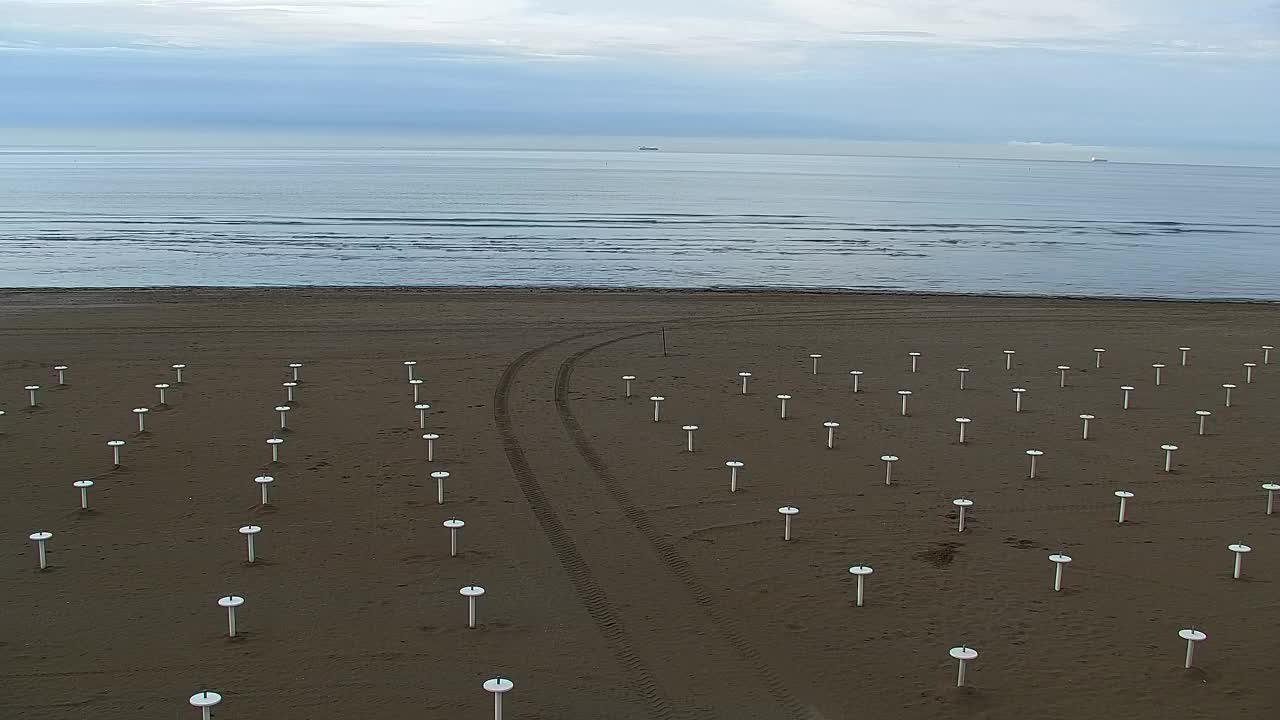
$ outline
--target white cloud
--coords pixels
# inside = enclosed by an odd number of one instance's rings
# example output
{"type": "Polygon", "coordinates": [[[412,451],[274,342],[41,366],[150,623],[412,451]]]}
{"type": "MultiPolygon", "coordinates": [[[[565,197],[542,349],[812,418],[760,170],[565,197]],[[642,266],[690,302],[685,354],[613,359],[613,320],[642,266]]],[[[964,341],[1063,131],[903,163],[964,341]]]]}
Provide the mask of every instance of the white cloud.
{"type": "Polygon", "coordinates": [[[865,42],[925,42],[951,45],[1040,47],[1131,52],[1280,54],[1280,21],[1271,0],[843,0],[276,0],[0,0],[0,16],[7,20],[0,37],[111,34],[155,42],[202,46],[228,46],[248,44],[421,43],[544,55],[604,55],[637,52],[773,61],[802,58],[807,47],[827,49],[865,42]]]}

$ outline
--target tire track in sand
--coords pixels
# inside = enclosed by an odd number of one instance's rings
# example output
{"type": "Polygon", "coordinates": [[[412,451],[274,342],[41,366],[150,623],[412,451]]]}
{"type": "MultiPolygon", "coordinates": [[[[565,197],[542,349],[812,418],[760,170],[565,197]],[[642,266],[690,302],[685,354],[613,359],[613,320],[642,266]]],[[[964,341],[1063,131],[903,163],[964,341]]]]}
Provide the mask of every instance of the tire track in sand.
{"type": "Polygon", "coordinates": [[[634,689],[646,702],[652,717],[662,719],[675,718],[671,703],[652,671],[634,650],[632,638],[533,472],[513,429],[510,408],[511,389],[519,371],[535,357],[556,346],[596,334],[592,332],[561,339],[525,351],[504,369],[494,393],[494,416],[506,456],[519,486],[566,574],[592,620],[621,665],[630,675],[634,689]]]}
{"type": "Polygon", "coordinates": [[[568,403],[568,390],[574,368],[583,357],[597,350],[616,343],[643,336],[651,330],[618,337],[598,343],[577,352],[562,362],[557,373],[554,396],[559,417],[575,446],[624,515],[649,544],[666,569],[680,581],[698,607],[702,608],[717,634],[729,644],[781,708],[792,717],[807,720],[816,716],[813,711],[795,698],[757,649],[739,632],[729,616],[716,605],[714,597],[698,579],[688,564],[671,543],[654,527],[647,514],[631,497],[624,485],[612,473],[592,446],[568,403]]]}

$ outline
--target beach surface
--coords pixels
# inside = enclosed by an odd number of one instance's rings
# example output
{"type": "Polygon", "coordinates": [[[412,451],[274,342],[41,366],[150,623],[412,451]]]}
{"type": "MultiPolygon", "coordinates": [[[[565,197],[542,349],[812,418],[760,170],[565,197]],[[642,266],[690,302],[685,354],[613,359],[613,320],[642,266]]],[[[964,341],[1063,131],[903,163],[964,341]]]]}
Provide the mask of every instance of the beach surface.
{"type": "Polygon", "coordinates": [[[482,681],[500,675],[516,683],[504,700],[507,718],[1131,718],[1265,718],[1280,706],[1276,581],[1280,580],[1280,513],[1267,517],[1264,482],[1274,482],[1280,355],[1264,366],[1260,346],[1280,340],[1277,305],[814,294],[356,289],[196,290],[0,291],[0,451],[4,459],[0,716],[27,719],[199,717],[186,698],[207,687],[224,695],[214,717],[310,720],[487,717],[494,711],[482,681]],[[948,649],[964,644],[979,651],[960,690],[948,649]],[[284,433],[278,421],[292,362],[304,363],[284,433]],[[404,360],[415,360],[428,429],[420,429],[404,360]],[[218,597],[244,596],[232,640],[218,597]],[[1181,628],[1207,632],[1188,671],[1181,628]],[[471,630],[461,586],[484,586],[471,630]],[[864,607],[857,607],[851,565],[868,565],[864,607]],[[53,532],[43,573],[29,533],[53,532]],[[259,525],[256,563],[247,563],[243,525],[259,525]],[[1049,554],[1071,555],[1058,593],[1049,554]],[[1253,546],[1235,581],[1231,542],[1253,546]],[[1117,490],[1133,491],[1125,524],[1117,523],[1117,490]],[[444,520],[465,520],[454,558],[444,520]],[[961,534],[952,500],[973,499],[961,534]],[[738,491],[730,493],[729,459],[742,460],[738,491]],[[73,480],[94,480],[84,512],[73,480]],[[799,508],[786,542],[780,506],[799,508]],[[253,478],[275,477],[266,507],[253,478]],[[431,471],[449,471],[441,505],[431,471]],[[126,440],[117,470],[106,442],[126,440]],[[152,408],[139,435],[133,407],[152,408]],[[1043,450],[1031,480],[1026,449],[1043,450]],[[38,408],[27,408],[30,384],[40,385],[38,408]],[[1122,410],[1122,385],[1134,386],[1130,410],[1122,410]],[[1201,437],[1195,410],[1213,411],[1201,437]],[[424,431],[439,434],[429,463],[424,431]],[[1163,444],[1179,446],[1165,473],[1163,444]],[[268,437],[285,438],[272,464],[268,437]],[[666,397],[656,424],[650,395],[666,397]],[[1096,416],[1084,441],[1079,414],[1096,416]],[[899,457],[886,485],[884,455],[899,457]],[[829,449],[824,421],[840,422],[829,449]],[[154,384],[171,383],[162,408],[154,384]],[[960,445],[956,417],[971,418],[960,445]],[[684,424],[698,425],[689,453],[684,424]],[[776,394],[791,395],[785,421],[776,394]],[[1227,409],[1222,383],[1237,384],[1227,409]],[[912,391],[905,417],[898,390],[912,391]],[[636,375],[629,400],[621,376],[636,375]],[[177,385],[171,364],[188,365],[177,385]],[[52,367],[68,365],[64,387],[52,367]],[[752,372],[746,396],[738,372],[752,372]],[[1027,389],[1015,413],[1014,387],[1027,389]]]}

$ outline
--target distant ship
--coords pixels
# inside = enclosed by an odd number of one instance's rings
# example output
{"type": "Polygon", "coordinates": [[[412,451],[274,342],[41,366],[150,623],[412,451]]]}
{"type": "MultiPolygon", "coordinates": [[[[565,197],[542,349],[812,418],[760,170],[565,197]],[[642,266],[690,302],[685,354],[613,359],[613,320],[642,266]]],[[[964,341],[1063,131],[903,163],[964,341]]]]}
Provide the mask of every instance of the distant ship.
{"type": "Polygon", "coordinates": [[[1109,161],[1107,159],[1094,156],[1090,158],[1090,162],[1097,163],[1104,163],[1109,161]]]}
{"type": "Polygon", "coordinates": [[[643,151],[658,151],[661,149],[656,146],[643,145],[638,147],[638,150],[643,151]]]}

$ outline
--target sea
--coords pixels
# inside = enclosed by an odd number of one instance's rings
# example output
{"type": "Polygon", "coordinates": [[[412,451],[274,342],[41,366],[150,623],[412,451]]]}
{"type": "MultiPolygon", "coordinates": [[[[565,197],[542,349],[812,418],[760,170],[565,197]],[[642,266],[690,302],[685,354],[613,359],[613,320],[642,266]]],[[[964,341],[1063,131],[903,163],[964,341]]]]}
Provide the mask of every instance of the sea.
{"type": "Polygon", "coordinates": [[[1117,156],[1100,163],[1071,147],[927,148],[866,144],[786,146],[753,141],[648,140],[660,150],[640,150],[636,139],[406,140],[278,140],[178,138],[162,142],[143,135],[110,142],[6,143],[0,134],[0,287],[309,286],[484,286],[820,289],[897,292],[1280,300],[1280,168],[1148,161],[1117,156]]]}

